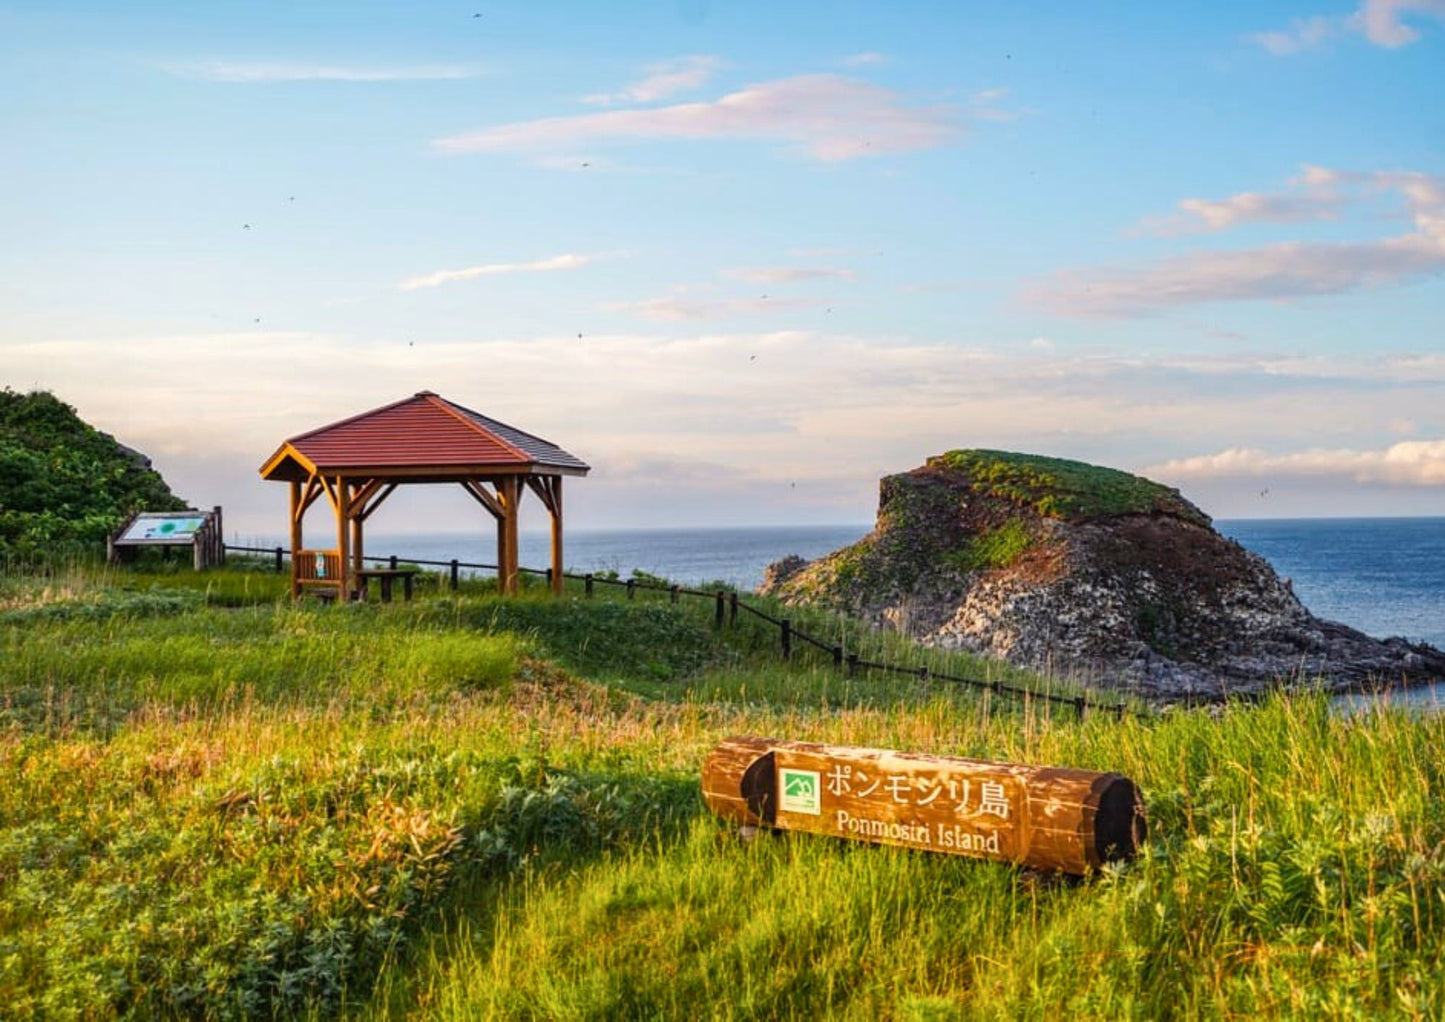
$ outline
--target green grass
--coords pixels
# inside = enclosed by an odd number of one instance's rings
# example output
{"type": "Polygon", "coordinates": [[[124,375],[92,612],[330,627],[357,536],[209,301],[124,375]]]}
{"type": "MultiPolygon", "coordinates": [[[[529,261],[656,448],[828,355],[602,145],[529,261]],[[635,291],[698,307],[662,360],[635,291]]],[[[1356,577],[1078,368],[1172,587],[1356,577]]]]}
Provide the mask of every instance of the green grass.
{"type": "Polygon", "coordinates": [[[992,570],[1007,568],[1032,545],[1032,537],[1024,523],[1017,519],[1011,519],[1002,525],[974,536],[963,549],[944,556],[947,561],[963,571],[992,570]]]}
{"type": "Polygon", "coordinates": [[[929,466],[945,468],[968,475],[973,491],[1027,508],[1042,516],[1076,520],[1131,514],[1161,513],[1174,515],[1208,527],[1211,520],[1173,489],[1126,472],[1065,459],[981,449],[952,451],[928,460],[929,466]]]}
{"type": "MultiPolygon", "coordinates": [[[[781,663],[774,629],[748,617],[715,629],[711,602],[615,591],[499,600],[480,582],[458,597],[434,590],[416,603],[325,608],[276,598],[273,575],[85,572],[0,585],[0,1014],[19,1017],[673,1018],[1440,1017],[1445,1008],[1445,806],[1440,798],[1445,721],[1381,711],[1345,719],[1318,696],[1275,697],[1260,706],[1124,719],[1087,718],[910,677],[847,677],[806,646],[781,663]],[[703,809],[696,786],[700,761],[722,736],[743,733],[1122,771],[1142,786],[1151,834],[1139,861],[1075,883],[1033,876],[1003,865],[791,835],[744,841],[703,809]]],[[[876,655],[1000,675],[1000,666],[947,658],[818,612],[789,611],[797,623],[876,655]]]]}

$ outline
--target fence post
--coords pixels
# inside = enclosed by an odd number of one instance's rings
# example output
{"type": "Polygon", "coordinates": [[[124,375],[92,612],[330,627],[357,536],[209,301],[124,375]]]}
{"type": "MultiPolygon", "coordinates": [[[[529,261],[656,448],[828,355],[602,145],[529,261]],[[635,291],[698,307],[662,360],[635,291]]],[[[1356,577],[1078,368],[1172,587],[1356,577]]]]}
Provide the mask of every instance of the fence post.
{"type": "Polygon", "coordinates": [[[839,667],[843,665],[844,659],[844,651],[842,645],[834,645],[832,648],[832,657],[835,667],[839,667]]]}
{"type": "Polygon", "coordinates": [[[919,667],[917,672],[919,679],[925,682],[929,680],[930,673],[928,667],[925,665],[919,667]]]}
{"type": "Polygon", "coordinates": [[[551,589],[553,580],[553,568],[547,568],[545,573],[546,577],[546,583],[549,590],[551,589]]]}
{"type": "Polygon", "coordinates": [[[785,661],[791,658],[792,632],[790,619],[783,618],[780,623],[781,625],[781,632],[780,636],[781,640],[782,657],[785,661]]]}
{"type": "Polygon", "coordinates": [[[457,591],[459,587],[459,565],[458,560],[454,558],[450,563],[450,587],[452,591],[457,591]]]}
{"type": "Polygon", "coordinates": [[[720,628],[723,625],[725,617],[725,594],[723,590],[716,593],[715,619],[715,625],[720,628]]]}
{"type": "Polygon", "coordinates": [[[1077,714],[1078,720],[1082,722],[1085,718],[1086,708],[1086,701],[1083,696],[1075,697],[1074,706],[1077,714]]]}
{"type": "Polygon", "coordinates": [[[283,548],[278,545],[275,549],[275,569],[279,574],[283,569],[283,548]]]}
{"type": "Polygon", "coordinates": [[[675,584],[670,587],[670,602],[676,605],[679,601],[679,586],[675,584]]]}
{"type": "Polygon", "coordinates": [[[729,597],[729,625],[736,625],[738,611],[738,593],[732,592],[729,597]]]}
{"type": "Polygon", "coordinates": [[[389,558],[389,569],[393,571],[397,570],[398,560],[397,556],[393,554],[389,558]]]}
{"type": "Polygon", "coordinates": [[[587,573],[584,577],[584,588],[585,596],[589,597],[593,596],[594,586],[594,577],[592,573],[587,573]]]}
{"type": "Polygon", "coordinates": [[[629,578],[626,582],[627,599],[632,600],[635,594],[635,580],[629,578]]]}
{"type": "Polygon", "coordinates": [[[856,673],[858,668],[859,657],[857,653],[851,653],[846,656],[847,666],[847,673],[849,677],[853,677],[856,673]]]}

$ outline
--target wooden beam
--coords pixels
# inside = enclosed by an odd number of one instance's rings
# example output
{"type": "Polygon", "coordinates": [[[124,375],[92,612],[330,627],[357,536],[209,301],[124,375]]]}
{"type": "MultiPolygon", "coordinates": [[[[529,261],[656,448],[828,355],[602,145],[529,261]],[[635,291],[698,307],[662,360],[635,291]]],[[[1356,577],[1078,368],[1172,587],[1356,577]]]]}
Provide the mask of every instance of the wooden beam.
{"type": "Polygon", "coordinates": [[[352,568],[354,572],[359,573],[364,567],[363,515],[359,513],[365,505],[358,497],[359,491],[364,490],[365,486],[355,487],[348,482],[347,486],[350,493],[348,500],[348,507],[350,511],[352,568]]]}
{"type": "Polygon", "coordinates": [[[298,481],[291,481],[289,485],[290,497],[290,511],[291,579],[290,586],[292,599],[299,597],[301,589],[298,577],[298,551],[303,548],[303,520],[304,514],[302,484],[298,481]]]}
{"type": "Polygon", "coordinates": [[[306,482],[300,500],[299,507],[293,509],[293,515],[299,522],[306,512],[321,495],[324,489],[317,476],[312,476],[306,482]]]}
{"type": "Polygon", "coordinates": [[[563,568],[563,529],[561,476],[551,477],[551,499],[547,507],[551,515],[552,547],[552,590],[555,596],[562,596],[564,587],[563,568]]]}
{"type": "MultiPolygon", "coordinates": [[[[338,549],[338,575],[339,599],[344,602],[351,600],[351,573],[349,516],[349,493],[345,477],[337,476],[334,488],[337,525],[338,549]]],[[[328,495],[334,491],[328,486],[328,495]]]]}
{"type": "Polygon", "coordinates": [[[549,512],[555,514],[554,506],[553,481],[560,481],[560,477],[546,476],[526,476],[525,481],[526,485],[537,495],[549,512]]]}
{"type": "Polygon", "coordinates": [[[496,520],[500,520],[506,515],[499,499],[489,491],[481,481],[468,479],[459,481],[465,491],[480,503],[496,520]]]}
{"type": "MultiPolygon", "coordinates": [[[[320,481],[322,487],[337,514],[341,514],[341,500],[336,489],[327,477],[323,475],[316,476],[320,481]]],[[[338,476],[336,480],[340,481],[342,477],[338,476]]]]}
{"type": "Polygon", "coordinates": [[[378,489],[383,485],[383,481],[377,478],[370,478],[363,483],[359,482],[354,486],[352,498],[353,515],[368,502],[378,489]]]}
{"type": "Polygon", "coordinates": [[[384,484],[380,491],[373,496],[368,504],[356,514],[357,518],[363,522],[368,519],[371,515],[395,490],[399,484],[394,482],[384,484]]]}
{"type": "Polygon", "coordinates": [[[344,472],[352,477],[365,478],[404,479],[437,483],[458,482],[467,478],[481,478],[498,479],[509,476],[546,475],[586,476],[590,470],[534,463],[515,465],[478,463],[480,464],[448,464],[405,466],[385,465],[320,465],[316,471],[321,474],[344,472]]]}
{"type": "Polygon", "coordinates": [[[501,591],[510,596],[518,591],[519,567],[518,539],[519,529],[519,508],[522,491],[517,476],[503,478],[499,484],[500,495],[505,514],[501,522],[504,560],[500,566],[501,591]]]}

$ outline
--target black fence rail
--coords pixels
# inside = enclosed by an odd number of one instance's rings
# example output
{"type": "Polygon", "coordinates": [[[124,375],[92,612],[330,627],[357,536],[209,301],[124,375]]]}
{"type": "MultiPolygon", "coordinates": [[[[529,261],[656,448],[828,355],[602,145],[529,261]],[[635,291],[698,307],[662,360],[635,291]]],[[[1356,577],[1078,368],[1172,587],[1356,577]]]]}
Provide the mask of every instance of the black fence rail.
{"type": "MultiPolygon", "coordinates": [[[[563,578],[583,582],[585,596],[593,596],[597,584],[625,588],[627,599],[634,599],[638,590],[666,592],[674,605],[684,596],[715,601],[715,624],[736,623],[740,610],[777,628],[782,659],[791,660],[795,640],[830,655],[833,664],[852,678],[862,672],[879,672],[969,687],[1025,702],[1034,701],[1071,708],[1082,721],[1090,712],[1110,714],[1117,720],[1136,710],[1124,702],[1106,702],[1087,695],[1068,696],[1036,690],[997,679],[984,679],[931,670],[928,666],[911,667],[862,659],[857,652],[848,652],[842,644],[826,641],[794,627],[791,619],[777,617],[740,599],[737,591],[719,590],[705,591],[672,584],[666,585],[635,577],[626,579],[592,573],[579,574],[563,571],[563,578]]],[[[394,570],[401,564],[446,569],[450,589],[459,589],[462,571],[497,571],[497,565],[451,559],[444,561],[388,555],[362,557],[363,561],[385,565],[394,570]]],[[[276,572],[284,571],[289,552],[285,547],[256,547],[225,544],[226,552],[258,554],[273,558],[276,572]]],[[[543,577],[550,583],[553,569],[518,567],[520,573],[543,577]]]]}

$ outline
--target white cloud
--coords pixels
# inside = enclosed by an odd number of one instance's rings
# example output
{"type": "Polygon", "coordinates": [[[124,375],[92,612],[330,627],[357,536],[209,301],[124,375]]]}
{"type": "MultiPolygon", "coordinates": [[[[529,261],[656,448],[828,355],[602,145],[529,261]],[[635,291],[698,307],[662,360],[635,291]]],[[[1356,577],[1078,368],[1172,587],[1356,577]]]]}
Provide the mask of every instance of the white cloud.
{"type": "Polygon", "coordinates": [[[715,101],[547,118],[501,125],[435,140],[434,147],[448,153],[485,152],[525,153],[572,148],[588,140],[708,139],[775,140],[793,144],[817,160],[836,162],[865,156],[909,152],[933,148],[955,140],[962,131],[956,111],[946,106],[907,106],[890,90],[838,75],[822,74],[795,77],[754,85],[725,95],[715,101]]]}
{"type": "Polygon", "coordinates": [[[856,280],[857,276],[855,272],[846,269],[826,267],[747,267],[725,270],[722,275],[727,278],[747,282],[768,284],[827,279],[850,281],[856,280]]]}
{"type": "Polygon", "coordinates": [[[1445,22],[1445,0],[1363,0],[1352,14],[1324,15],[1293,19],[1287,28],[1255,34],[1249,38],[1275,55],[1290,55],[1319,48],[1333,39],[1348,35],[1362,35],[1373,45],[1393,49],[1412,44],[1421,37],[1420,31],[1405,20],[1406,16],[1424,16],[1445,22]]]}
{"type": "Polygon", "coordinates": [[[168,71],[186,77],[229,83],[260,83],[320,81],[369,83],[374,82],[457,80],[475,77],[479,72],[474,69],[460,66],[370,67],[350,67],[338,65],[253,62],[214,61],[197,63],[165,65],[168,71]]]}
{"type": "Polygon", "coordinates": [[[702,321],[731,318],[741,316],[769,314],[815,307],[818,303],[810,300],[762,296],[755,298],[702,298],[664,297],[632,302],[608,303],[602,307],[607,311],[631,313],[652,320],[679,322],[684,321],[702,321]]]}
{"type": "Polygon", "coordinates": [[[866,51],[853,54],[843,58],[840,62],[843,66],[854,68],[883,65],[890,62],[890,58],[882,53],[866,51]]]}
{"type": "Polygon", "coordinates": [[[489,264],[454,270],[445,270],[404,280],[397,285],[398,289],[405,291],[438,286],[445,283],[485,276],[575,269],[589,264],[595,257],[581,254],[564,254],[545,259],[523,263],[489,264]]]}
{"type": "Polygon", "coordinates": [[[594,94],[583,97],[583,102],[595,105],[612,105],[625,102],[650,103],[699,88],[726,66],[719,57],[706,55],[690,55],[651,65],[646,68],[647,76],[615,93],[594,94]]]}
{"type": "Polygon", "coordinates": [[[1178,234],[1188,224],[1216,231],[1252,222],[1291,222],[1333,215],[1346,199],[1330,190],[1335,185],[1353,189],[1354,198],[1368,192],[1392,192],[1402,196],[1415,224],[1414,232],[1372,241],[1327,243],[1294,241],[1235,251],[1204,251],[1168,258],[1141,268],[1103,268],[1067,272],[1029,287],[1024,298],[1063,315],[1120,317],[1144,315],[1169,308],[1211,301],[1278,300],[1397,285],[1445,272],[1445,178],[1414,172],[1355,173],[1308,166],[1291,184],[1308,190],[1302,195],[1246,193],[1223,200],[1186,199],[1174,217],[1147,222],[1158,230],[1178,234]]]}
{"type": "Polygon", "coordinates": [[[1303,195],[1245,192],[1219,200],[1192,198],[1178,202],[1178,213],[1170,217],[1146,219],[1143,226],[1148,232],[1161,236],[1221,231],[1249,223],[1267,223],[1286,224],[1335,219],[1346,200],[1339,194],[1324,192],[1303,195]]]}
{"type": "Polygon", "coordinates": [[[1445,432],[1439,395],[1445,390],[1445,356],[1352,357],[1252,355],[1156,359],[1018,350],[1005,354],[961,345],[803,332],[684,332],[675,326],[649,334],[527,336],[446,342],[269,331],[6,344],[2,356],[9,377],[53,388],[89,420],[150,455],[189,500],[225,504],[231,528],[279,531],[286,502],[281,488],[259,482],[255,469],[283,438],[427,387],[560,444],[597,468],[575,491],[568,518],[579,524],[626,506],[638,512],[616,524],[659,524],[690,499],[684,491],[657,497],[650,508],[626,503],[625,492],[645,484],[642,466],[674,463],[678,479],[693,479],[685,466],[719,466],[736,474],[736,523],[779,520],[789,505],[769,502],[793,480],[811,479],[832,496],[812,520],[864,520],[872,515],[878,474],[909,468],[946,449],[970,446],[1028,450],[1129,467],[1205,450],[1299,445],[1368,451],[1391,419],[1410,418],[1427,438],[1445,432]],[[546,387],[497,387],[498,380],[548,380],[546,387]]]}
{"type": "Polygon", "coordinates": [[[1445,439],[1402,441],[1382,450],[1329,449],[1319,448],[1283,454],[1273,454],[1254,448],[1232,448],[1213,454],[1168,461],[1144,470],[1167,481],[1239,477],[1270,478],[1278,476],[1295,477],[1333,477],[1364,484],[1382,484],[1404,486],[1445,486],[1445,439]]]}

